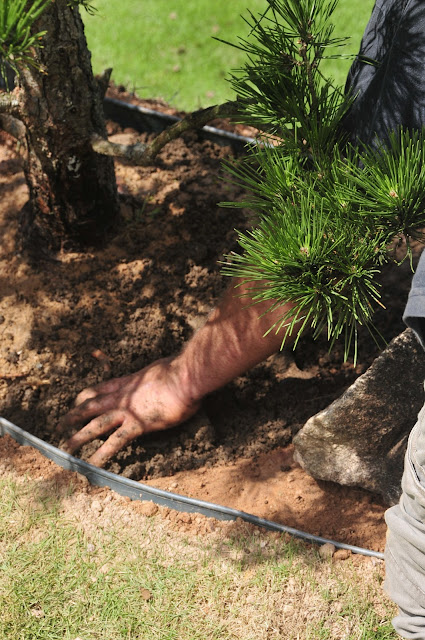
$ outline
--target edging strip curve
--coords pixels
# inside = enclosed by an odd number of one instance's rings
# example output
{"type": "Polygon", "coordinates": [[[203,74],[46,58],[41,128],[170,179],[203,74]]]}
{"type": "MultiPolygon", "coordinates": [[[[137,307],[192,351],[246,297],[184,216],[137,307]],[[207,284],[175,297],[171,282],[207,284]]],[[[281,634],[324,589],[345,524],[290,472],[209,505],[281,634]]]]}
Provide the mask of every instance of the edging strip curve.
{"type": "MultiPolygon", "coordinates": [[[[160,133],[168,127],[182,120],[182,118],[174,115],[167,114],[154,110],[122,101],[112,98],[104,98],[103,105],[105,117],[114,121],[123,127],[130,127],[139,132],[160,133]]],[[[245,136],[230,131],[219,129],[210,125],[207,125],[195,130],[201,138],[206,139],[221,145],[231,145],[234,150],[240,153],[246,152],[246,147],[258,144],[258,140],[253,137],[245,136]]]]}
{"type": "Polygon", "coordinates": [[[235,520],[239,518],[251,524],[270,530],[286,533],[309,542],[321,545],[329,543],[340,549],[344,549],[362,555],[384,559],[383,553],[335,541],[311,534],[231,508],[184,496],[145,485],[136,481],[123,477],[90,464],[59,449],[36,437],[0,416],[0,436],[9,435],[19,444],[33,447],[64,469],[77,472],[85,476],[91,484],[102,487],[106,486],[122,496],[128,497],[133,500],[151,501],[158,505],[167,507],[180,512],[197,513],[220,520],[235,520]]]}

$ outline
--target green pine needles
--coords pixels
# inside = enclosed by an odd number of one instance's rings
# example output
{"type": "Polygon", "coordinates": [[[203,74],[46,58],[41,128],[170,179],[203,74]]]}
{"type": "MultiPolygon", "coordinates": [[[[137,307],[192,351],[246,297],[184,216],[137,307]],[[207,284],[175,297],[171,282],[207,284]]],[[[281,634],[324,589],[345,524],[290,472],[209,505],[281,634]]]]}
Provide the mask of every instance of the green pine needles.
{"type": "Polygon", "coordinates": [[[295,306],[270,327],[269,331],[282,332],[282,346],[289,335],[296,334],[295,344],[307,328],[316,337],[325,329],[331,348],[340,336],[345,340],[345,358],[353,350],[356,359],[358,325],[367,325],[377,340],[379,333],[372,325],[372,316],[380,297],[377,278],[384,263],[393,259],[394,240],[406,243],[406,255],[410,254],[409,238],[424,239],[420,228],[425,225],[425,149],[423,132],[398,131],[391,133],[386,144],[377,143],[375,148],[351,146],[344,135],[341,122],[354,99],[321,75],[320,63],[330,49],[341,46],[344,40],[332,38],[333,26],[329,23],[337,1],[291,0],[268,0],[268,9],[258,20],[250,19],[251,40],[241,40],[237,46],[248,53],[248,62],[238,75],[233,75],[231,81],[237,93],[243,120],[260,128],[265,134],[245,159],[226,164],[231,180],[248,189],[250,195],[241,203],[221,203],[225,206],[248,206],[257,213],[259,223],[251,231],[239,232],[239,243],[244,252],[229,255],[223,269],[225,275],[236,276],[250,284],[249,295],[255,302],[270,300],[270,312],[291,301],[295,306]]]}
{"type": "Polygon", "coordinates": [[[2,0],[2,5],[0,8],[0,72],[6,77],[5,64],[8,63],[16,72],[18,64],[34,64],[33,56],[31,52],[35,47],[39,46],[43,36],[45,35],[45,31],[33,32],[32,28],[35,22],[40,16],[47,6],[53,0],[33,0],[31,3],[26,0],[2,0]]]}
{"type": "MultiPolygon", "coordinates": [[[[17,74],[20,65],[38,66],[34,57],[34,50],[42,46],[42,41],[47,31],[38,31],[33,26],[44,11],[54,0],[0,0],[0,74],[7,80],[7,74],[6,69],[8,64],[17,74]]],[[[94,14],[97,10],[89,0],[69,0],[69,7],[74,8],[81,6],[90,14],[94,14]]]]}
{"type": "Polygon", "coordinates": [[[258,20],[250,13],[250,19],[245,20],[250,29],[250,40],[240,38],[238,44],[227,43],[240,49],[247,53],[248,60],[244,68],[236,75],[231,75],[230,81],[238,97],[243,121],[274,134],[283,135],[289,145],[291,135],[297,137],[292,141],[297,148],[305,151],[309,144],[317,152],[325,151],[335,142],[336,128],[351,102],[340,88],[333,87],[331,82],[322,76],[319,67],[327,49],[341,47],[348,38],[332,38],[334,28],[329,20],[337,4],[337,0],[320,1],[308,0],[267,0],[268,8],[258,20]],[[300,131],[303,135],[297,136],[300,131]]]}

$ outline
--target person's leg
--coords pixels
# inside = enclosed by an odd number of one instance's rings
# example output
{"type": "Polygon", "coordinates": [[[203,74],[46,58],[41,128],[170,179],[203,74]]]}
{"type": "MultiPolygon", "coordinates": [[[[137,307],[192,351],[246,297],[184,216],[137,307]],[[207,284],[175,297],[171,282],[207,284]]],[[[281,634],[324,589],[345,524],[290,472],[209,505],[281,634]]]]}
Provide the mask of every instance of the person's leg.
{"type": "Polygon", "coordinates": [[[388,535],[385,553],[386,571],[385,590],[399,608],[399,615],[392,621],[397,632],[401,637],[409,639],[425,640],[425,405],[418,417],[418,421],[411,433],[405,459],[405,465],[402,483],[402,495],[399,504],[389,509],[386,514],[386,520],[388,527],[388,535]]]}

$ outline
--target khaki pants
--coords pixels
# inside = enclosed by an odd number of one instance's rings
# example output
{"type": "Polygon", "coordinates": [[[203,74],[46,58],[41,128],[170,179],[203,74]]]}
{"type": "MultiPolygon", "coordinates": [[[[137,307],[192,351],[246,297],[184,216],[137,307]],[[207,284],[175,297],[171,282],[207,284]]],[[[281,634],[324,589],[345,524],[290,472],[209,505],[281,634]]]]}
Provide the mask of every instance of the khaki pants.
{"type": "Polygon", "coordinates": [[[425,405],[418,417],[418,421],[410,435],[405,460],[405,465],[402,483],[403,492],[399,504],[389,509],[385,515],[389,531],[385,553],[386,571],[385,590],[399,608],[399,615],[392,621],[397,632],[403,638],[425,640],[425,405]]]}

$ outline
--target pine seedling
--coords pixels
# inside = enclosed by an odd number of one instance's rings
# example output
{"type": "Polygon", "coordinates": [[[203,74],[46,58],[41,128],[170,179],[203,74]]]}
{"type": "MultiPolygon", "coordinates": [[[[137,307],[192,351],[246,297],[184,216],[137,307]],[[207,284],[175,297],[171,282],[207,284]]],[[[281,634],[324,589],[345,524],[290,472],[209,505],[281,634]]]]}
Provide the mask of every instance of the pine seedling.
{"type": "Polygon", "coordinates": [[[295,333],[295,344],[308,328],[316,339],[325,329],[331,349],[337,339],[343,337],[346,359],[353,348],[356,359],[358,325],[367,325],[376,340],[380,335],[372,323],[373,313],[380,301],[378,278],[382,265],[392,259],[391,249],[395,239],[406,244],[409,256],[409,238],[423,239],[421,229],[425,224],[425,157],[423,132],[396,131],[389,134],[388,139],[370,146],[350,144],[341,124],[354,99],[321,74],[320,63],[332,51],[346,40],[334,38],[330,21],[337,0],[318,2],[311,0],[268,0],[268,9],[257,19],[250,13],[250,38],[236,44],[249,55],[244,68],[230,78],[238,96],[242,121],[258,127],[264,134],[244,159],[226,163],[231,181],[248,189],[249,194],[243,203],[222,203],[223,206],[248,206],[257,214],[258,222],[254,229],[237,234],[242,253],[228,255],[222,272],[249,284],[247,294],[255,303],[269,299],[271,312],[291,301],[295,306],[270,327],[269,331],[282,332],[282,346],[289,335],[295,333]]]}

